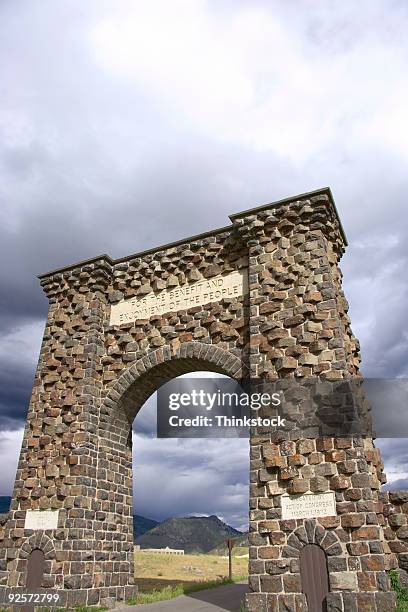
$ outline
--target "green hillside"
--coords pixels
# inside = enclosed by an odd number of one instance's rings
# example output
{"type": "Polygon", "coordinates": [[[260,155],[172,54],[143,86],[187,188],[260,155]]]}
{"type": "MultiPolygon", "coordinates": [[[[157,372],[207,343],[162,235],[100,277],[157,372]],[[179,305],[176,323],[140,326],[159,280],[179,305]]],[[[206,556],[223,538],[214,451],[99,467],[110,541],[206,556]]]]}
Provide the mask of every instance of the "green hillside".
{"type": "Polygon", "coordinates": [[[227,525],[217,517],[213,515],[209,517],[193,517],[171,518],[158,525],[134,541],[143,548],[163,548],[167,546],[171,548],[182,549],[187,553],[206,553],[218,546],[228,538],[235,538],[243,535],[241,532],[227,525]]]}
{"type": "Polygon", "coordinates": [[[137,537],[141,536],[158,525],[160,522],[136,514],[133,517],[133,525],[134,541],[137,537]]]}

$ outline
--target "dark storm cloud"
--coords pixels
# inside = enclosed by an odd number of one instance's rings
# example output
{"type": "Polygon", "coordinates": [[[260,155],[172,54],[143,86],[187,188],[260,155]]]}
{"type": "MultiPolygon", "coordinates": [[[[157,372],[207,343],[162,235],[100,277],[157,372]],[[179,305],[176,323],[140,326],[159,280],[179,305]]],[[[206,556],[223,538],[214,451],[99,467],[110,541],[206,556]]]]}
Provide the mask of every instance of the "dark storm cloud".
{"type": "Polygon", "coordinates": [[[12,326],[8,333],[3,333],[1,337],[0,350],[0,431],[17,429],[22,427],[27,411],[35,367],[38,357],[44,325],[43,321],[22,324],[18,327],[12,326]]]}
{"type": "MultiPolygon", "coordinates": [[[[2,263],[0,301],[0,430],[15,429],[23,422],[48,306],[35,275],[105,252],[115,258],[229,223],[227,214],[330,184],[350,243],[342,264],[354,331],[361,341],[364,373],[373,376],[407,376],[408,340],[406,321],[408,249],[406,111],[408,104],[405,70],[408,48],[403,25],[407,10],[404,2],[337,2],[335,11],[318,1],[305,11],[283,2],[165,2],[91,1],[84,3],[46,0],[37,5],[20,0],[0,4],[0,73],[0,259],[2,263]]],[[[170,478],[180,499],[195,497],[205,504],[205,486],[198,494],[196,466],[205,469],[198,451],[180,445],[180,453],[166,455],[170,478]],[[176,477],[177,460],[182,467],[189,456],[190,476],[176,477]]],[[[233,481],[243,486],[235,468],[217,476],[217,491],[212,510],[243,516],[227,500],[234,498],[233,481]]],[[[141,412],[135,425],[140,443],[153,444],[154,416],[141,412]]],[[[160,469],[159,452],[145,449],[151,465],[150,478],[160,469]]],[[[392,449],[385,450],[386,460],[396,475],[399,465],[406,469],[402,454],[392,465],[392,449]]],[[[184,506],[174,498],[172,513],[184,506]]],[[[211,456],[205,455],[212,476],[211,456]]]]}
{"type": "Polygon", "coordinates": [[[173,440],[159,439],[153,440],[134,436],[134,497],[138,513],[160,520],[176,515],[199,514],[216,514],[237,528],[247,529],[249,461],[249,449],[248,440],[231,439],[227,440],[173,440]],[[160,487],[157,486],[157,478],[160,478],[160,487]],[[219,458],[223,457],[221,469],[219,458]]]}
{"type": "Polygon", "coordinates": [[[27,412],[28,403],[31,391],[32,379],[32,368],[25,370],[16,372],[15,369],[8,369],[4,363],[0,375],[0,429],[4,430],[21,428],[23,420],[26,416],[27,412]]]}

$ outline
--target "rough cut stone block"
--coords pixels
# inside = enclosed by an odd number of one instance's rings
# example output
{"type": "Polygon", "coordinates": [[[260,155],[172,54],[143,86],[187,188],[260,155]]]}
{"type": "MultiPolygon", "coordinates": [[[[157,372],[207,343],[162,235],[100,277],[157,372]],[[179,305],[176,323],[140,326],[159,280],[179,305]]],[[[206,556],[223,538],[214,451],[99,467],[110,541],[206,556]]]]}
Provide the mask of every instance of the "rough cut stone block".
{"type": "Polygon", "coordinates": [[[332,590],[340,590],[357,591],[357,575],[353,572],[344,571],[342,572],[332,572],[330,575],[330,586],[332,590]]]}

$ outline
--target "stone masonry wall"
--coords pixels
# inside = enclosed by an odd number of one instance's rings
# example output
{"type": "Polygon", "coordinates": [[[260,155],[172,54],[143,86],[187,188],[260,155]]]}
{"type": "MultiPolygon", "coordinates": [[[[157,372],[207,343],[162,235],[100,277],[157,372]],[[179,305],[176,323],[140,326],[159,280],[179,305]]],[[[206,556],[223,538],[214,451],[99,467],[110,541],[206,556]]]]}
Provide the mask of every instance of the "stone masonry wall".
{"type": "Polygon", "coordinates": [[[109,327],[109,304],[134,295],[143,295],[152,288],[156,290],[212,277],[248,266],[246,251],[230,230],[152,253],[136,256],[114,265],[105,258],[47,276],[41,282],[50,302],[50,309],[30,404],[9,519],[5,530],[2,581],[10,586],[25,586],[26,558],[19,553],[33,533],[24,529],[25,509],[60,509],[59,527],[52,535],[56,554],[49,562],[47,587],[66,589],[70,605],[128,598],[133,592],[133,560],[131,424],[138,410],[158,384],[177,375],[200,368],[242,375],[248,349],[247,298],[240,297],[134,322],[116,327],[109,327]],[[132,368],[134,380],[148,369],[148,373],[127,395],[127,407],[113,402],[115,384],[124,389],[121,373],[128,379],[132,368]],[[174,365],[164,364],[153,374],[154,366],[173,358],[174,365]]]}
{"type": "MultiPolygon", "coordinates": [[[[379,494],[379,508],[380,518],[384,531],[384,535],[390,550],[396,556],[396,562],[392,567],[398,567],[403,571],[408,572],[408,491],[404,490],[398,491],[384,491],[379,494]]],[[[405,579],[405,584],[408,585],[408,575],[405,579]]]]}
{"type": "MultiPolygon", "coordinates": [[[[1,547],[5,537],[5,526],[7,522],[9,517],[8,513],[1,513],[0,516],[0,547],[1,547]]],[[[6,570],[6,566],[4,558],[2,559],[0,555],[0,572],[4,572],[6,570]]]]}
{"type": "MultiPolygon", "coordinates": [[[[299,551],[305,543],[319,543],[327,553],[331,593],[328,597],[328,610],[363,610],[395,609],[394,596],[389,591],[384,540],[375,505],[378,499],[380,461],[371,439],[345,438],[291,439],[290,431],[274,435],[254,430],[251,439],[250,584],[253,593],[247,596],[247,608],[255,611],[305,609],[299,570],[299,551]],[[338,516],[313,520],[282,520],[280,495],[334,490],[338,516]]],[[[318,376],[323,379],[336,380],[357,374],[359,362],[358,345],[351,331],[346,302],[341,287],[341,273],[337,264],[345,246],[335,215],[323,197],[319,196],[306,201],[295,202],[235,220],[250,245],[251,361],[251,376],[270,378],[318,376]]]]}
{"type": "MultiPolygon", "coordinates": [[[[131,428],[133,419],[148,396],[164,382],[180,374],[201,369],[219,372],[238,378],[249,376],[268,380],[316,376],[335,381],[358,374],[359,346],[351,331],[338,263],[346,243],[329,191],[321,191],[232,216],[230,227],[116,261],[104,256],[41,277],[41,284],[50,301],[49,313],[34,384],[8,522],[0,546],[0,585],[25,587],[27,558],[34,546],[44,547],[47,562],[44,586],[61,589],[66,605],[108,603],[133,595],[132,463],[131,428]],[[125,298],[170,288],[248,268],[249,294],[117,326],[109,325],[110,306],[125,298]],[[23,528],[26,509],[60,509],[58,530],[37,533],[23,528]]],[[[288,431],[277,436],[267,431],[251,430],[250,547],[248,611],[307,610],[299,569],[299,552],[306,542],[319,544],[327,552],[330,580],[329,611],[395,609],[386,572],[392,556],[385,540],[378,495],[383,463],[370,438],[293,438],[288,431]],[[281,494],[335,490],[338,516],[311,520],[281,520],[281,494]]]]}
{"type": "MultiPolygon", "coordinates": [[[[103,359],[103,382],[107,390],[113,385],[121,371],[151,351],[166,345],[174,355],[183,343],[193,341],[212,344],[237,356],[244,361],[248,352],[249,331],[248,326],[248,299],[226,298],[219,302],[213,302],[204,307],[197,306],[184,310],[137,320],[131,323],[107,329],[105,339],[106,355],[103,359]]],[[[113,275],[114,279],[108,294],[111,304],[135,295],[142,296],[154,290],[173,289],[176,293],[178,287],[186,283],[206,279],[210,280],[217,275],[247,268],[248,264],[247,250],[233,230],[221,233],[135,258],[131,258],[114,266],[113,275]]]]}

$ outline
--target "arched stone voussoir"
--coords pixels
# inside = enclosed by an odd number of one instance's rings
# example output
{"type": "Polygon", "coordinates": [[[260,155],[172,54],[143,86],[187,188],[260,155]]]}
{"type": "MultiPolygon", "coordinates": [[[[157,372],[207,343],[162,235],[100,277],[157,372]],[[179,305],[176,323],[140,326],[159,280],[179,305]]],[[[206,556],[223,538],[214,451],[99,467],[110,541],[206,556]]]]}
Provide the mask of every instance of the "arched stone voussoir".
{"type": "Polygon", "coordinates": [[[242,360],[231,352],[213,345],[193,341],[184,343],[172,353],[169,347],[155,349],[139,360],[119,375],[118,379],[108,393],[103,403],[108,408],[118,404],[125,395],[130,392],[131,388],[141,377],[154,374],[154,370],[163,364],[163,371],[157,370],[158,380],[162,372],[164,380],[190,371],[199,370],[201,365],[203,370],[215,371],[237,379],[244,377],[247,373],[245,365],[242,360]]]}
{"type": "Polygon", "coordinates": [[[316,519],[307,519],[303,526],[296,528],[288,538],[288,544],[295,550],[300,554],[301,549],[308,544],[315,544],[321,547],[329,555],[340,554],[342,549],[341,543],[336,531],[327,529],[318,523],[316,519]]]}
{"type": "Polygon", "coordinates": [[[21,547],[19,553],[19,557],[22,559],[27,559],[30,555],[33,550],[38,549],[42,550],[44,554],[46,560],[51,560],[55,558],[55,548],[52,539],[47,535],[43,532],[40,531],[32,535],[27,538],[21,547]]]}

